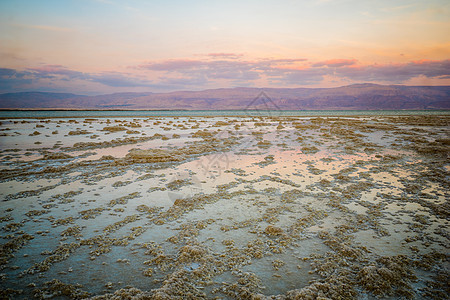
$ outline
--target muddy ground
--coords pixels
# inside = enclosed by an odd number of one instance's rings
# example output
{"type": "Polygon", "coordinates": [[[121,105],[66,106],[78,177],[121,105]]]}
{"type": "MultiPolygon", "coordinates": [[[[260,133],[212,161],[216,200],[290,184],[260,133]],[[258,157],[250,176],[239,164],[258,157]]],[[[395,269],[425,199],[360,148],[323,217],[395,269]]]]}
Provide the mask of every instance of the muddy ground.
{"type": "Polygon", "coordinates": [[[5,119],[0,123],[0,288],[0,298],[74,298],[119,299],[132,296],[143,299],[313,299],[319,298],[342,299],[404,298],[447,299],[449,292],[449,174],[450,116],[316,117],[196,117],[5,119]]]}

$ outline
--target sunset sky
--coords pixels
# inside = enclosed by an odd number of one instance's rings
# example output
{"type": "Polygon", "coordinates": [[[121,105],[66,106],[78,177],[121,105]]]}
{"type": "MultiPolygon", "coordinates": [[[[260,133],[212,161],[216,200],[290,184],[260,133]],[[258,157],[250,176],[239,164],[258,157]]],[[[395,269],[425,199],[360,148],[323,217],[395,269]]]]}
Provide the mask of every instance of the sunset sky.
{"type": "Polygon", "coordinates": [[[162,92],[178,90],[197,90],[243,86],[248,87],[332,87],[365,82],[384,84],[427,85],[450,85],[450,0],[396,1],[333,0],[213,1],[68,0],[0,0],[0,93],[27,91],[67,92],[92,95],[128,91],[145,91],[162,92]]]}

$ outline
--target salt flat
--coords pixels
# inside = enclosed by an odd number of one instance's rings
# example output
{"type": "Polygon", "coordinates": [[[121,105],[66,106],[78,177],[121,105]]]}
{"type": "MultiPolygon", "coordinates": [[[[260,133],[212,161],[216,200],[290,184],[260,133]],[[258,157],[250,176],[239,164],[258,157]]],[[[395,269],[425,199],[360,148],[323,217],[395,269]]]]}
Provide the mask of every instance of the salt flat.
{"type": "Polygon", "coordinates": [[[365,299],[377,297],[446,298],[448,294],[449,250],[449,116],[422,116],[307,117],[197,117],[8,119],[1,121],[0,130],[0,223],[1,233],[0,260],[1,297],[22,298],[38,297],[93,298],[104,299],[129,296],[160,299],[213,298],[228,299],[296,299],[324,297],[365,299]]]}

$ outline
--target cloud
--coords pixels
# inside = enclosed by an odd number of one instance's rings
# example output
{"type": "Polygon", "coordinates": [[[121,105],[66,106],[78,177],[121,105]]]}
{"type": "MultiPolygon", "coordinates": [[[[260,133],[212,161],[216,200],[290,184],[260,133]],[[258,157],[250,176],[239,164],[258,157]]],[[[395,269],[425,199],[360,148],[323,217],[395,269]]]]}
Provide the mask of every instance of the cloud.
{"type": "Polygon", "coordinates": [[[167,73],[175,73],[187,76],[191,78],[197,78],[202,77],[210,79],[231,79],[242,78],[244,77],[252,80],[259,77],[257,73],[257,68],[251,63],[243,61],[217,60],[210,61],[194,60],[188,60],[181,59],[177,60],[169,60],[160,62],[141,65],[137,68],[142,69],[156,71],[163,71],[167,73]]]}
{"type": "Polygon", "coordinates": [[[119,72],[86,73],[77,71],[71,70],[61,65],[48,65],[40,67],[27,69],[32,72],[34,78],[58,79],[67,81],[76,79],[94,82],[113,87],[134,87],[151,86],[151,81],[136,78],[127,74],[123,74],[119,72]]]}
{"type": "Polygon", "coordinates": [[[325,75],[328,75],[329,70],[322,68],[304,68],[306,69],[290,70],[286,71],[282,74],[278,80],[281,83],[285,83],[301,85],[308,85],[318,83],[323,80],[325,75]]]}
{"type": "Polygon", "coordinates": [[[122,88],[127,87],[131,88],[140,87],[159,88],[159,85],[155,85],[149,80],[139,78],[131,74],[116,72],[91,73],[72,70],[62,65],[47,65],[39,67],[31,68],[24,71],[20,71],[15,69],[5,68],[0,68],[0,92],[5,92],[21,90],[33,88],[39,90],[41,86],[48,90],[50,85],[53,89],[58,86],[66,86],[71,84],[88,83],[98,83],[107,87],[122,88]]]}
{"type": "Polygon", "coordinates": [[[0,91],[13,91],[25,85],[28,85],[32,83],[32,79],[26,77],[30,74],[27,72],[23,72],[8,68],[0,68],[0,91]]]}
{"type": "Polygon", "coordinates": [[[90,75],[89,81],[97,82],[111,87],[147,87],[152,86],[151,81],[145,80],[123,75],[123,74],[116,72],[109,73],[104,73],[96,75],[90,75]]]}
{"type": "Polygon", "coordinates": [[[70,32],[74,31],[73,29],[64,27],[49,26],[45,25],[32,25],[28,27],[30,28],[37,29],[46,31],[61,32],[70,32]]]}
{"type": "Polygon", "coordinates": [[[58,89],[63,90],[71,87],[77,91],[77,87],[88,87],[91,94],[96,87],[99,91],[129,90],[162,90],[166,91],[184,89],[198,90],[214,87],[247,86],[291,86],[326,84],[333,80],[337,82],[354,83],[369,82],[387,84],[409,84],[418,78],[443,83],[450,79],[450,60],[433,61],[429,60],[412,61],[400,64],[361,64],[357,60],[339,59],[332,59],[316,62],[311,62],[302,58],[290,58],[276,59],[270,58],[251,60],[242,58],[234,59],[225,59],[219,55],[210,56],[206,59],[174,59],[149,62],[130,68],[128,72],[83,72],[71,69],[62,65],[47,65],[21,70],[9,68],[0,68],[0,92],[5,92],[27,90],[58,89]]]}
{"type": "Polygon", "coordinates": [[[315,67],[319,67],[323,66],[332,67],[341,67],[351,65],[353,65],[357,63],[357,60],[355,59],[333,59],[329,60],[316,63],[311,66],[315,67]]]}
{"type": "Polygon", "coordinates": [[[0,77],[9,77],[14,75],[15,73],[16,75],[16,70],[7,68],[0,68],[0,77]]]}
{"type": "Polygon", "coordinates": [[[204,86],[208,82],[207,78],[200,76],[198,77],[180,77],[176,78],[172,77],[162,77],[158,78],[160,79],[159,83],[163,86],[169,86],[181,88],[188,86],[193,87],[197,87],[204,86]]]}
{"type": "Polygon", "coordinates": [[[251,81],[259,79],[265,73],[283,73],[283,66],[290,65],[300,62],[306,61],[306,59],[264,59],[255,61],[241,60],[235,60],[223,59],[223,57],[231,56],[231,53],[224,55],[220,53],[212,56],[220,59],[206,60],[201,60],[175,59],[156,62],[151,62],[137,66],[137,69],[164,72],[168,74],[174,73],[178,75],[188,76],[187,79],[200,78],[205,78],[211,80],[224,79],[244,81],[245,80],[251,81]]]}
{"type": "Polygon", "coordinates": [[[28,70],[37,78],[52,78],[63,77],[66,79],[86,79],[87,77],[85,73],[77,71],[71,70],[61,65],[47,65],[43,66],[34,68],[29,68],[28,70]]]}
{"type": "Polygon", "coordinates": [[[335,71],[337,76],[348,78],[352,80],[363,81],[373,81],[386,82],[401,83],[416,77],[422,76],[430,78],[448,78],[450,75],[450,60],[435,61],[427,60],[420,61],[413,61],[403,64],[392,64],[378,65],[380,64],[350,66],[339,68],[335,71]]]}
{"type": "Polygon", "coordinates": [[[202,61],[198,60],[172,59],[174,60],[168,60],[160,62],[149,63],[138,66],[138,68],[143,69],[153,70],[160,71],[179,71],[202,67],[203,63],[202,61]]]}
{"type": "Polygon", "coordinates": [[[303,62],[308,60],[309,59],[301,58],[297,58],[293,59],[272,59],[262,60],[267,62],[272,65],[273,64],[291,64],[297,62],[303,62]]]}
{"type": "Polygon", "coordinates": [[[224,80],[231,84],[238,82],[243,85],[252,85],[260,79],[280,84],[297,85],[311,85],[321,83],[327,78],[334,78],[341,80],[359,82],[402,83],[417,77],[440,78],[447,78],[450,74],[450,65],[449,60],[437,61],[414,61],[402,64],[377,64],[365,65],[361,64],[355,59],[332,59],[316,62],[311,62],[303,58],[293,58],[275,59],[269,58],[250,61],[242,58],[236,59],[226,59],[227,55],[232,56],[232,53],[225,54],[218,53],[205,60],[197,59],[176,59],[150,62],[136,67],[139,69],[160,72],[165,75],[161,77],[165,84],[171,84],[191,86],[201,84],[211,84],[224,80]]]}
{"type": "Polygon", "coordinates": [[[205,55],[207,56],[217,58],[217,57],[226,58],[238,58],[243,56],[243,54],[231,53],[209,53],[205,55]]]}

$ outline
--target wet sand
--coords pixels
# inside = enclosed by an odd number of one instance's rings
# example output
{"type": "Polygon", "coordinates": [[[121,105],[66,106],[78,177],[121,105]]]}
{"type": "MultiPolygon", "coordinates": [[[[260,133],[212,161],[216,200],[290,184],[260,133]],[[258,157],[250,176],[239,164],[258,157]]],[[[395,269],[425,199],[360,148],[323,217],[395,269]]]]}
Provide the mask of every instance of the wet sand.
{"type": "Polygon", "coordinates": [[[0,297],[13,299],[58,297],[75,298],[120,299],[126,297],[165,299],[315,299],[319,297],[334,299],[411,298],[446,299],[449,293],[449,174],[450,116],[367,116],[363,117],[193,117],[6,119],[0,123],[0,233],[0,297]]]}

